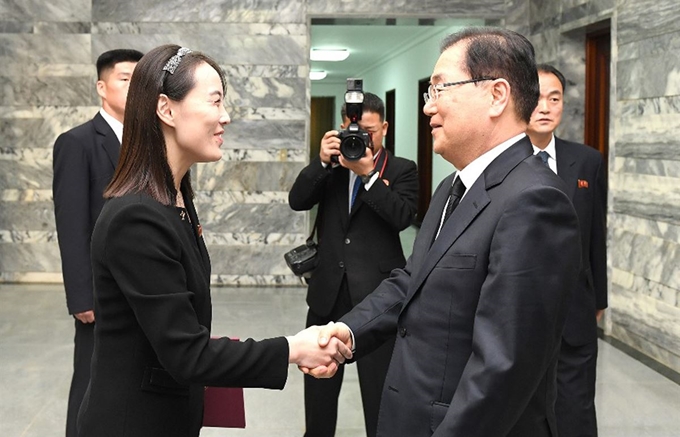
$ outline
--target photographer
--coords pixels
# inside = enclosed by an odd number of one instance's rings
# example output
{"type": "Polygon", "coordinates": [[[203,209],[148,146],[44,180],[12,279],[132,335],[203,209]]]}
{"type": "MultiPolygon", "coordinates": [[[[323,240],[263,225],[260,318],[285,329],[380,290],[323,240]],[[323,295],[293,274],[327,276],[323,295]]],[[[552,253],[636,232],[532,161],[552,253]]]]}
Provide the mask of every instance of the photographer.
{"type": "MultiPolygon", "coordinates": [[[[348,159],[341,152],[341,140],[338,135],[346,138],[348,132],[330,131],[323,136],[318,160],[314,160],[300,172],[289,194],[289,205],[296,211],[310,210],[319,203],[318,241],[319,245],[319,263],[309,280],[307,299],[309,307],[306,326],[322,325],[339,318],[351,309],[388,277],[392,269],[404,267],[405,260],[398,233],[410,225],[416,212],[418,183],[416,163],[395,156],[383,148],[382,142],[389,125],[384,119],[384,104],[380,98],[370,93],[364,93],[363,103],[347,102],[343,108],[343,115],[348,114],[367,135],[357,134],[367,140],[363,157],[348,159]]],[[[304,375],[305,395],[306,437],[329,437],[335,434],[338,399],[343,377],[342,365],[335,376],[327,380],[317,380],[308,375],[304,375]]],[[[367,435],[375,436],[380,398],[394,342],[390,341],[357,363],[367,435]]],[[[346,118],[342,128],[348,127],[352,121],[346,118]]]]}

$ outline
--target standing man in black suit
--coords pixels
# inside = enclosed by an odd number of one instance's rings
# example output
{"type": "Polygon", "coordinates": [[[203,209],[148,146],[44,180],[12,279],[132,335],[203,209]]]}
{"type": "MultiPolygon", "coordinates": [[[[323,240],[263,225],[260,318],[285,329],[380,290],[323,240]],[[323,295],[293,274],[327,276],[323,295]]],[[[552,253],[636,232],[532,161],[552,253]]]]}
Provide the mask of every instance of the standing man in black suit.
{"type": "MultiPolygon", "coordinates": [[[[416,211],[418,187],[417,168],[413,161],[397,157],[384,148],[382,143],[388,129],[383,101],[373,93],[365,93],[359,126],[370,134],[373,148],[367,148],[364,156],[357,160],[347,160],[341,155],[338,131],[333,130],[326,133],[321,142],[319,159],[313,161],[300,172],[289,194],[289,205],[296,211],[308,210],[318,203],[320,220],[318,226],[319,264],[309,281],[307,300],[309,307],[306,326],[322,325],[339,318],[357,304],[396,268],[402,268],[406,263],[398,233],[411,225],[416,211]]],[[[320,380],[305,375],[305,395],[306,437],[333,437],[336,429],[338,399],[343,377],[343,366],[332,379],[320,380]]],[[[366,430],[368,437],[375,436],[381,393],[394,342],[394,337],[357,363],[366,430]]]]}
{"type": "Polygon", "coordinates": [[[55,142],[53,156],[53,194],[56,224],[68,310],[75,320],[74,370],[69,396],[66,426],[66,437],[76,437],[76,417],[90,377],[90,364],[93,347],[93,335],[95,318],[93,299],[93,284],[90,253],[90,242],[93,228],[104,203],[103,192],[112,177],[117,164],[122,136],[124,112],[129,82],[136,64],[143,55],[139,50],[117,49],[102,53],[97,60],[97,91],[103,105],[93,119],[60,135],[55,142]]]}
{"type": "MultiPolygon", "coordinates": [[[[535,157],[525,131],[540,94],[533,47],[525,37],[501,28],[471,27],[446,38],[433,72],[423,111],[431,118],[434,151],[458,169],[438,186],[414,244],[413,252],[404,269],[397,269],[371,294],[338,322],[321,330],[320,344],[335,335],[354,348],[357,360],[397,333],[396,341],[381,400],[378,436],[438,437],[451,436],[480,437],[549,437],[557,435],[554,410],[556,364],[567,307],[566,300],[575,283],[580,263],[579,223],[563,182],[535,157]]],[[[320,375],[314,368],[302,370],[320,375]]]]}
{"type": "Polygon", "coordinates": [[[597,150],[582,144],[566,141],[556,137],[554,133],[561,120],[566,82],[563,74],[551,65],[541,64],[538,68],[540,87],[539,103],[533,113],[527,131],[535,151],[546,163],[567,185],[567,192],[578,215],[581,233],[582,253],[582,265],[576,286],[572,289],[569,308],[561,343],[557,374],[557,384],[558,392],[556,406],[557,423],[560,437],[597,437],[595,402],[596,363],[597,359],[597,323],[607,305],[606,238],[606,184],[602,156],[597,150]]]}

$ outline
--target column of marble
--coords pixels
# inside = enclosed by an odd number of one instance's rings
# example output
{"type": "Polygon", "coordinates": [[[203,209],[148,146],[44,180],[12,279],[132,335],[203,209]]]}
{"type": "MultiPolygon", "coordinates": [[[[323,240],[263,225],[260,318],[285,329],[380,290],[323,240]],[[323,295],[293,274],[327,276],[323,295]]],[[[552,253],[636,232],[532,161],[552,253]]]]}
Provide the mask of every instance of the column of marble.
{"type": "Polygon", "coordinates": [[[617,11],[617,93],[618,117],[615,122],[616,148],[610,180],[611,201],[610,216],[610,262],[612,270],[609,314],[613,335],[676,370],[680,371],[680,246],[680,143],[677,136],[680,131],[680,55],[680,12],[674,0],[642,0],[635,2],[620,2],[617,11]]]}
{"type": "Polygon", "coordinates": [[[91,0],[57,0],[48,7],[40,0],[26,0],[21,2],[4,2],[0,34],[0,105],[0,282],[11,281],[61,282],[59,255],[57,247],[51,193],[52,144],[58,134],[92,117],[98,106],[95,88],[96,75],[91,48],[90,28],[91,0]]]}
{"type": "Polygon", "coordinates": [[[266,0],[249,2],[210,0],[193,7],[180,0],[124,2],[112,0],[59,0],[46,9],[43,1],[32,0],[8,5],[8,21],[0,22],[0,42],[5,49],[0,53],[0,131],[2,138],[0,161],[0,275],[1,281],[61,281],[51,198],[51,151],[56,135],[93,117],[99,104],[94,88],[96,77],[93,65],[99,53],[112,48],[130,47],[145,51],[161,44],[176,43],[210,54],[224,67],[228,76],[227,106],[233,121],[225,133],[224,158],[218,163],[199,165],[193,169],[199,211],[212,257],[214,282],[234,284],[291,285],[300,283],[286,268],[282,256],[287,249],[304,241],[306,215],[292,212],[287,204],[287,191],[306,159],[309,89],[307,74],[307,21],[304,2],[266,0]]]}

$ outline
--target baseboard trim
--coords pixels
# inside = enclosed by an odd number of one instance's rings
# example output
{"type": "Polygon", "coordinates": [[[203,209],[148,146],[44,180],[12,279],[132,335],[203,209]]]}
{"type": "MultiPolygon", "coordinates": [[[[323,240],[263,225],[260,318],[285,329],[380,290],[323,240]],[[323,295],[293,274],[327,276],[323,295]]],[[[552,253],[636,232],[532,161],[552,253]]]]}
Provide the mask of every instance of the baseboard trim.
{"type": "Polygon", "coordinates": [[[659,362],[617,339],[608,335],[604,334],[603,329],[598,327],[598,337],[605,342],[611,345],[632,358],[679,385],[680,385],[680,373],[659,362]]]}

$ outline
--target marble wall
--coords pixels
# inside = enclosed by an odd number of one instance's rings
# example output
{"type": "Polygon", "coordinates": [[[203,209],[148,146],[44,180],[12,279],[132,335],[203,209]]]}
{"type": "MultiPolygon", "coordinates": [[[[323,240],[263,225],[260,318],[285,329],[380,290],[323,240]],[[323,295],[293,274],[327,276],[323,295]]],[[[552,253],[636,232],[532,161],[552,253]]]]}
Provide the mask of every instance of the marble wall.
{"type": "Polygon", "coordinates": [[[680,372],[680,141],[680,12],[675,0],[482,0],[471,1],[343,0],[207,0],[193,5],[181,0],[139,0],[135,2],[103,0],[0,0],[0,223],[0,281],[60,282],[61,277],[51,198],[51,158],[53,142],[58,134],[92,117],[98,107],[93,64],[99,53],[114,47],[132,47],[144,51],[164,43],[178,43],[210,54],[224,66],[229,78],[228,105],[233,121],[225,134],[224,157],[219,163],[200,165],[195,170],[197,200],[213,262],[213,283],[277,285],[300,284],[284,265],[281,254],[304,241],[309,226],[307,214],[292,212],[287,204],[287,192],[298,172],[306,164],[310,90],[307,59],[310,17],[446,16],[502,19],[506,26],[527,35],[536,47],[538,61],[555,63],[569,78],[567,105],[560,135],[575,140],[583,139],[584,43],[586,31],[596,23],[609,19],[613,43],[610,154],[609,240],[610,306],[606,318],[606,331],[680,372]]]}
{"type": "MultiPolygon", "coordinates": [[[[675,0],[564,0],[548,2],[530,0],[529,36],[536,47],[538,60],[553,62],[567,75],[570,84],[561,135],[567,138],[583,139],[583,84],[585,56],[583,42],[587,31],[604,19],[611,24],[612,47],[610,109],[609,198],[608,213],[609,235],[608,243],[610,288],[609,307],[604,324],[605,332],[621,340],[675,370],[680,372],[680,140],[680,19],[680,11],[675,0]]],[[[528,26],[523,20],[516,26],[528,26]]]]}
{"type": "Polygon", "coordinates": [[[292,212],[287,203],[287,193],[300,169],[306,164],[310,93],[308,74],[309,27],[310,17],[390,17],[407,16],[430,17],[449,16],[500,19],[504,12],[504,0],[434,1],[279,0],[206,0],[196,4],[180,0],[139,0],[131,3],[114,0],[0,0],[0,215],[0,282],[61,282],[60,264],[51,199],[52,147],[57,135],[93,117],[99,104],[95,89],[95,61],[100,52],[119,47],[129,47],[144,51],[165,43],[175,43],[208,53],[222,65],[228,76],[227,106],[233,121],[225,133],[224,156],[218,163],[198,165],[194,172],[197,205],[211,254],[214,284],[240,285],[302,285],[287,269],[282,254],[296,245],[303,244],[309,232],[308,214],[292,212]]]}

